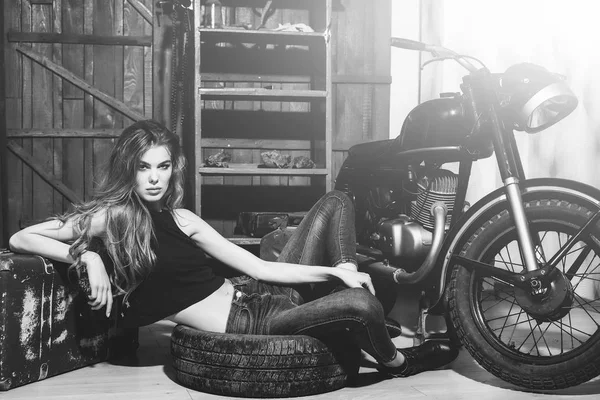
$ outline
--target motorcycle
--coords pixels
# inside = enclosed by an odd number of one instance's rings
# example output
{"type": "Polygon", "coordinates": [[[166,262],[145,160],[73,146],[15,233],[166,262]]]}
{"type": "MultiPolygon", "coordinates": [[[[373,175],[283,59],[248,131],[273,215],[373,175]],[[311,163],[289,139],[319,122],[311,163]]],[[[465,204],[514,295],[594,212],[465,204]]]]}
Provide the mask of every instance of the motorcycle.
{"type": "Polygon", "coordinates": [[[360,144],[352,147],[337,177],[335,188],[348,193],[355,203],[357,237],[360,268],[401,285],[416,285],[422,291],[420,329],[423,341],[434,335],[425,333],[424,320],[428,314],[445,316],[448,327],[446,337],[459,341],[486,370],[506,381],[529,389],[559,389],[583,383],[600,374],[600,228],[600,191],[582,183],[557,178],[526,179],[515,139],[515,131],[538,133],[566,117],[577,107],[578,100],[561,77],[533,64],[518,64],[501,73],[492,73],[478,60],[443,47],[400,38],[392,38],[391,45],[399,48],[429,52],[435,57],[428,61],[454,60],[469,72],[462,80],[461,93],[446,94],[418,105],[408,115],[397,138],[360,144]],[[491,192],[471,206],[465,201],[473,162],[496,155],[503,187],[491,192]]]}

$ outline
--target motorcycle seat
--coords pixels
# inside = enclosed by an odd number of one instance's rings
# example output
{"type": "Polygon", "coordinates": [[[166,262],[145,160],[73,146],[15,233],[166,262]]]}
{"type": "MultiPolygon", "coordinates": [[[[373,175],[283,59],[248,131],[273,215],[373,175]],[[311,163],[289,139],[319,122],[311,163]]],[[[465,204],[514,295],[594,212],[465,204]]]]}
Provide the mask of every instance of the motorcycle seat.
{"type": "Polygon", "coordinates": [[[352,146],[349,150],[350,157],[351,156],[361,160],[365,159],[365,161],[373,161],[373,157],[380,157],[390,152],[394,147],[395,138],[388,140],[383,140],[363,143],[352,146]]]}

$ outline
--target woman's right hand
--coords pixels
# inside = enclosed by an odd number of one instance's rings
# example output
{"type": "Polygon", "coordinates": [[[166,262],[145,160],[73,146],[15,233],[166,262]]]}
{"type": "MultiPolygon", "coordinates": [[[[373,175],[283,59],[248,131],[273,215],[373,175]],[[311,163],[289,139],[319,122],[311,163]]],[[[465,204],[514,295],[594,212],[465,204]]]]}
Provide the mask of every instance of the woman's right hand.
{"type": "Polygon", "coordinates": [[[375,290],[370,276],[368,273],[358,272],[349,269],[343,268],[332,268],[336,271],[336,276],[347,286],[351,288],[357,288],[361,287],[366,289],[370,291],[375,296],[375,290]]]}
{"type": "Polygon", "coordinates": [[[81,256],[82,263],[86,266],[91,292],[88,297],[89,299],[88,303],[93,310],[98,310],[105,306],[106,306],[106,316],[109,318],[113,302],[110,279],[107,273],[103,262],[101,258],[97,253],[90,251],[86,251],[81,256]]]}

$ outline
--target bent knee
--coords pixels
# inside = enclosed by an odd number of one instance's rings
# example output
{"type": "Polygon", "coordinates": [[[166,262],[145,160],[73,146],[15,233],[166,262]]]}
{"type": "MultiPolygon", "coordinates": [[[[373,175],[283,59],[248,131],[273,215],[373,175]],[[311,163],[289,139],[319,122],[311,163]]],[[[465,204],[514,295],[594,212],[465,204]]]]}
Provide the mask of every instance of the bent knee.
{"type": "Polygon", "coordinates": [[[379,300],[367,290],[363,288],[352,288],[348,289],[350,298],[348,300],[348,304],[351,309],[351,311],[355,316],[368,322],[382,320],[384,317],[384,313],[383,308],[379,300]]]}
{"type": "Polygon", "coordinates": [[[352,207],[355,205],[349,195],[339,190],[334,189],[330,191],[323,196],[323,200],[327,202],[332,202],[341,203],[342,207],[352,207]]]}
{"type": "Polygon", "coordinates": [[[333,198],[339,200],[343,202],[351,202],[351,198],[346,193],[336,189],[333,189],[324,195],[325,198],[333,198]]]}

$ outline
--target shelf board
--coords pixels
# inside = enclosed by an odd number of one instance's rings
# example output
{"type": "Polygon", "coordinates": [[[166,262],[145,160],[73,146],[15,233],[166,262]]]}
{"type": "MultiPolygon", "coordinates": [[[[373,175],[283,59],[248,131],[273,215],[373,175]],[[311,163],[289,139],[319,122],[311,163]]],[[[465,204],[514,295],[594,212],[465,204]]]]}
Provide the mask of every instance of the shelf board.
{"type": "Polygon", "coordinates": [[[234,235],[236,236],[226,238],[231,242],[238,245],[260,245],[261,239],[262,238],[256,238],[247,236],[239,235],[241,236],[234,235]]]}
{"type": "MultiPolygon", "coordinates": [[[[307,75],[293,75],[271,74],[232,73],[225,72],[221,73],[217,72],[201,72],[200,75],[201,82],[271,82],[293,84],[301,84],[310,85],[313,80],[311,76],[307,75]]],[[[324,76],[319,81],[324,82],[325,78],[324,76]]]]}
{"type": "Polygon", "coordinates": [[[205,42],[211,42],[215,43],[222,42],[238,42],[245,43],[268,44],[299,45],[309,45],[320,41],[324,42],[325,36],[324,32],[301,32],[283,31],[261,30],[253,30],[226,28],[213,29],[211,28],[199,28],[201,40],[205,42]]]}
{"type": "Polygon", "coordinates": [[[303,169],[285,168],[258,168],[256,164],[229,164],[230,168],[199,167],[199,173],[202,175],[257,175],[301,176],[323,176],[328,174],[328,170],[324,168],[303,169]]]}
{"type": "Polygon", "coordinates": [[[202,98],[211,99],[239,99],[250,100],[254,99],[261,100],[270,100],[268,99],[283,101],[283,100],[298,101],[307,101],[320,98],[325,98],[327,95],[327,91],[321,90],[286,90],[258,88],[200,88],[199,93],[202,98]]]}

